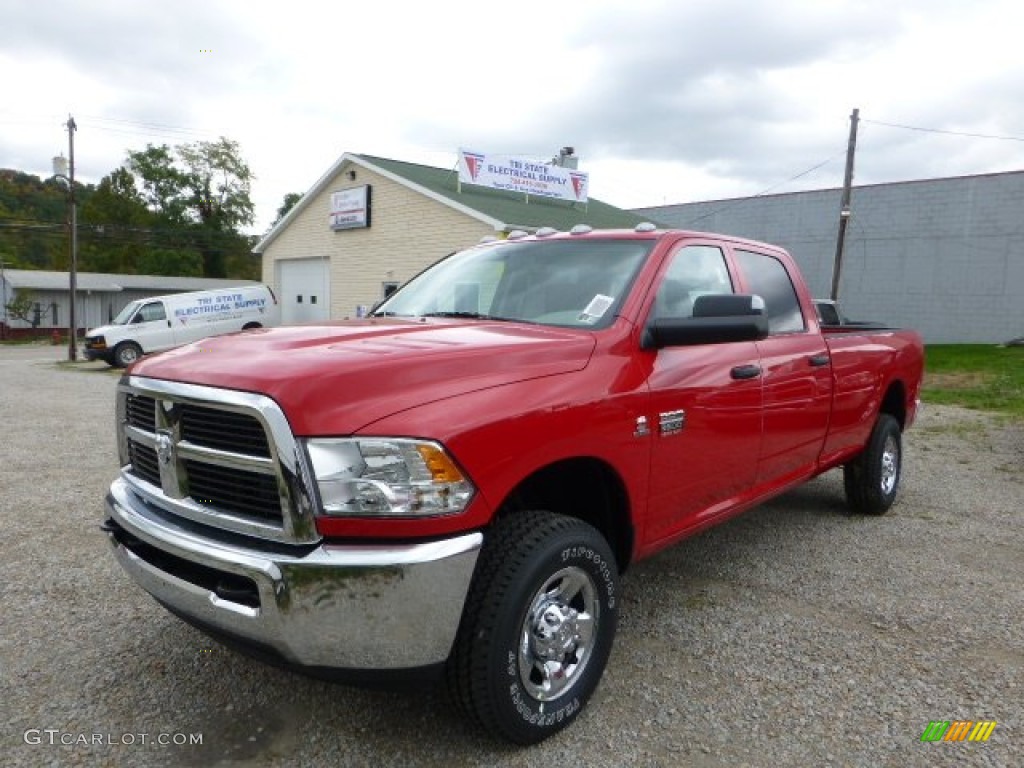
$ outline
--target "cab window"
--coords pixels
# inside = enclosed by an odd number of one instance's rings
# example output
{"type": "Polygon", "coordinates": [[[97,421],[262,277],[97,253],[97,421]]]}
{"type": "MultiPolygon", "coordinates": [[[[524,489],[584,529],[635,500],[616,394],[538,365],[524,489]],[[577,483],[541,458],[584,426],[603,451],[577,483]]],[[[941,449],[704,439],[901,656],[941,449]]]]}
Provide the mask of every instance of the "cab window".
{"type": "Polygon", "coordinates": [[[732,294],[734,290],[722,251],[719,247],[704,245],[690,245],[682,248],[674,254],[658,289],[652,319],[692,317],[693,303],[699,296],[713,294],[732,294]]]}
{"type": "Polygon", "coordinates": [[[785,266],[777,259],[766,254],[740,250],[736,250],[735,255],[737,263],[745,278],[749,292],[760,296],[765,301],[765,313],[768,319],[770,335],[800,332],[806,330],[804,319],[796,292],[785,266]]]}
{"type": "Polygon", "coordinates": [[[136,323],[166,320],[166,315],[163,302],[151,302],[142,306],[132,322],[136,323]]]}

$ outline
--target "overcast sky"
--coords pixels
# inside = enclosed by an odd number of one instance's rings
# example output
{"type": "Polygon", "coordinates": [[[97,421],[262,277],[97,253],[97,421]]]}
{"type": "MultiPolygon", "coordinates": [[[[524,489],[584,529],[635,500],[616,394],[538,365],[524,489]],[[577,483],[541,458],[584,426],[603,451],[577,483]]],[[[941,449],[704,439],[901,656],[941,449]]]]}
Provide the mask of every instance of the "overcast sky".
{"type": "Polygon", "coordinates": [[[862,110],[855,183],[861,184],[1024,169],[1024,65],[1017,3],[1006,0],[779,0],[756,2],[745,0],[519,0],[513,3],[394,0],[264,3],[212,0],[151,3],[134,0],[4,0],[0,18],[0,166],[48,176],[52,156],[68,149],[62,122],[75,115],[77,178],[94,183],[123,162],[126,150],[227,136],[238,142],[254,174],[255,232],[264,232],[286,192],[305,192],[343,152],[364,153],[453,168],[458,147],[548,160],[564,145],[575,146],[595,197],[626,208],[841,186],[851,110],[862,110]],[[1009,138],[1001,140],[891,127],[880,123],[1009,138]]]}

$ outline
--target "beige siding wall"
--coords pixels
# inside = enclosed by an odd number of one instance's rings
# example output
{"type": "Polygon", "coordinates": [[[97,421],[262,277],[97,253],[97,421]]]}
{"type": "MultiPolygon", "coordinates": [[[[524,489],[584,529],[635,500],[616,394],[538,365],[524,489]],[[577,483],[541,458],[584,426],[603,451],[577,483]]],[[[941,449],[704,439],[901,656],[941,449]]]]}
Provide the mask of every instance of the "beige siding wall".
{"type": "Polygon", "coordinates": [[[371,305],[381,298],[383,281],[405,282],[425,267],[453,251],[477,243],[482,236],[495,234],[492,227],[361,166],[344,164],[334,182],[326,187],[267,248],[263,255],[263,281],[278,290],[275,264],[278,260],[301,258],[330,258],[330,303],[332,320],[355,316],[357,304],[371,305]],[[372,185],[370,228],[333,232],[328,225],[330,196],[333,191],[365,184],[372,185]],[[357,172],[356,180],[349,180],[346,175],[351,168],[357,172]]]}

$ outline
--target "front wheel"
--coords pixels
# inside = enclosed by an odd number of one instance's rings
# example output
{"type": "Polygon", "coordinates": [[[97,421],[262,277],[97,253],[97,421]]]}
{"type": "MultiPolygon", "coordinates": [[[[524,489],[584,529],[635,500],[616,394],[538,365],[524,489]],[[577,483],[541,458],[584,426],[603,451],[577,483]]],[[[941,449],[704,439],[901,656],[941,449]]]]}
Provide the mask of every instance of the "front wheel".
{"type": "Polygon", "coordinates": [[[617,565],[607,543],[597,530],[581,520],[545,512],[520,512],[497,522],[488,533],[448,668],[449,689],[459,707],[492,734],[523,745],[536,743],[556,733],[575,719],[599,683],[611,649],[617,621],[619,590],[617,565]]]}
{"type": "Polygon", "coordinates": [[[901,432],[899,423],[891,415],[883,413],[879,415],[863,452],[854,460],[844,466],[844,484],[847,500],[854,511],[866,514],[882,515],[888,510],[895,500],[899,486],[902,460],[901,432]]]}

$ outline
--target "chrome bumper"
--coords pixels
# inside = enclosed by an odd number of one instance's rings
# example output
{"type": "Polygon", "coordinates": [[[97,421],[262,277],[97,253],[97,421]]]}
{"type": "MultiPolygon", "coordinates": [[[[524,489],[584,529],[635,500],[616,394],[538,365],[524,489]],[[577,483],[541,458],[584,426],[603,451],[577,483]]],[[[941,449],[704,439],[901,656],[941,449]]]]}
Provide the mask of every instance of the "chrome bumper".
{"type": "Polygon", "coordinates": [[[281,554],[281,544],[263,550],[235,536],[231,543],[206,536],[197,525],[164,515],[137,496],[121,478],[114,482],[106,499],[106,512],[116,525],[108,534],[116,558],[133,579],[151,595],[180,614],[244,642],[272,649],[287,662],[301,666],[359,670],[401,670],[436,665],[449,657],[483,538],[478,532],[430,543],[362,546],[325,544],[296,550],[297,555],[281,554]]]}

